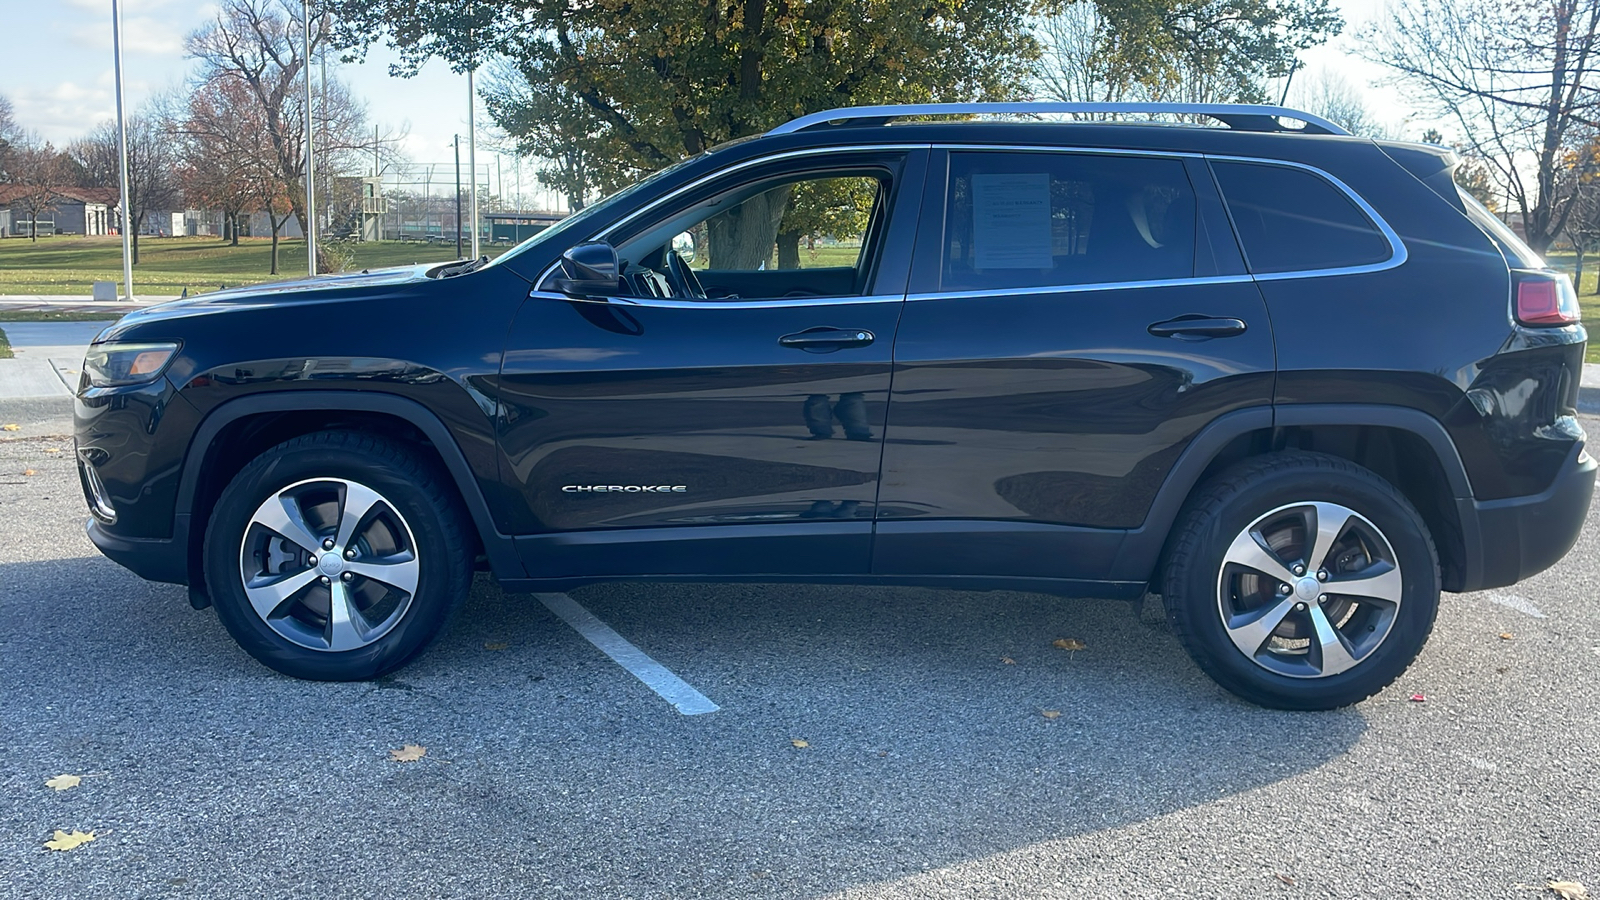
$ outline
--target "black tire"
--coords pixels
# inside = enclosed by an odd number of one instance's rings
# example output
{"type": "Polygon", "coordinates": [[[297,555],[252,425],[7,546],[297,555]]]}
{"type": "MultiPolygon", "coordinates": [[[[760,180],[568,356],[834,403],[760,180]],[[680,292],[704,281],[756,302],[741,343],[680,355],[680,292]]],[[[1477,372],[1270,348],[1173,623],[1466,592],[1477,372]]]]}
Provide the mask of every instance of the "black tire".
{"type": "Polygon", "coordinates": [[[404,667],[435,639],[469,592],[473,569],[472,544],[459,498],[438,469],[400,443],[368,434],[336,431],[307,434],[272,447],[243,468],[218,498],[207,528],[203,553],[207,586],[221,622],[245,651],[273,670],[299,678],[334,681],[363,680],[404,667]],[[303,550],[307,542],[318,548],[342,535],[338,521],[362,487],[380,497],[362,523],[351,527],[348,552],[323,553],[333,574],[325,578],[316,549],[303,550]],[[285,584],[307,580],[270,614],[257,614],[247,590],[276,589],[275,579],[285,584]],[[269,499],[300,514],[300,528],[270,529],[256,519],[258,510],[271,510],[269,499]],[[351,601],[340,609],[357,612],[361,630],[344,630],[345,641],[335,640],[335,620],[355,621],[332,613],[336,588],[351,601]],[[389,571],[401,572],[400,587],[355,570],[389,577],[389,571]],[[317,629],[325,629],[326,646],[318,646],[317,629]],[[286,531],[298,531],[299,542],[283,537],[286,531]],[[324,624],[317,625],[319,602],[324,624]]]}
{"type": "Polygon", "coordinates": [[[1267,708],[1326,711],[1356,703],[1387,687],[1406,670],[1426,642],[1437,612],[1440,587],[1437,554],[1426,525],[1411,503],[1383,478],[1345,459],[1311,452],[1285,452],[1252,459],[1228,469],[1199,488],[1181,514],[1169,545],[1162,592],[1169,621],[1180,642],[1203,671],[1232,693],[1267,708]],[[1321,560],[1316,561],[1316,521],[1341,519],[1344,512],[1355,512],[1321,560]],[[1255,570],[1236,561],[1266,545],[1265,568],[1255,570]],[[1386,594],[1384,598],[1340,597],[1338,588],[1386,594]],[[1317,568],[1330,559],[1329,582],[1317,587],[1317,568]],[[1282,581],[1258,573],[1285,570],[1293,581],[1282,581]],[[1243,650],[1263,638],[1252,656],[1243,650]],[[1293,567],[1311,565],[1303,574],[1293,567]]]}

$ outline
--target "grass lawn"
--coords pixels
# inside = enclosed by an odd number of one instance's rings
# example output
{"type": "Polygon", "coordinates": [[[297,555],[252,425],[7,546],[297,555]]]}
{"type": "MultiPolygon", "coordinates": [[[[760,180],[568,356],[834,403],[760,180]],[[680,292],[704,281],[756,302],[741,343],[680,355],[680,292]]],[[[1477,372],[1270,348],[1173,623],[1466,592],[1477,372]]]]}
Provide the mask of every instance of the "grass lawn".
{"type": "MultiPolygon", "coordinates": [[[[190,294],[246,284],[305,277],[305,243],[295,239],[280,242],[279,275],[270,274],[271,239],[246,238],[235,248],[218,239],[206,237],[175,238],[140,238],[140,262],[134,269],[135,292],[141,295],[175,295],[187,288],[190,294]]],[[[94,281],[112,281],[121,286],[121,241],[115,237],[78,237],[52,236],[33,242],[23,238],[0,239],[0,294],[46,294],[91,296],[94,281]]],[[[454,244],[428,244],[420,242],[377,242],[341,245],[354,250],[353,270],[454,260],[454,244]]],[[[485,245],[482,251],[494,257],[509,247],[505,245],[485,245]]]]}
{"type": "Polygon", "coordinates": [[[13,358],[14,354],[12,350],[7,337],[4,331],[0,329],[0,359],[6,359],[13,358]]]}

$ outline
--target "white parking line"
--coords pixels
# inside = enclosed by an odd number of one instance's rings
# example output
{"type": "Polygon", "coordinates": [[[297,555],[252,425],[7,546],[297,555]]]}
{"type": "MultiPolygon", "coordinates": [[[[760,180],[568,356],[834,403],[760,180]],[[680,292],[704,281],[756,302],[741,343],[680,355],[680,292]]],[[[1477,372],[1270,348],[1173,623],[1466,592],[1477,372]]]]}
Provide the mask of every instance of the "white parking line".
{"type": "Polygon", "coordinates": [[[540,593],[533,595],[552,612],[572,627],[587,640],[685,715],[698,715],[717,711],[720,707],[628,641],[564,593],[540,593]]]}
{"type": "Polygon", "coordinates": [[[1545,614],[1526,598],[1513,594],[1503,594],[1491,592],[1487,596],[1491,602],[1507,607],[1535,618],[1545,618],[1545,614]]]}

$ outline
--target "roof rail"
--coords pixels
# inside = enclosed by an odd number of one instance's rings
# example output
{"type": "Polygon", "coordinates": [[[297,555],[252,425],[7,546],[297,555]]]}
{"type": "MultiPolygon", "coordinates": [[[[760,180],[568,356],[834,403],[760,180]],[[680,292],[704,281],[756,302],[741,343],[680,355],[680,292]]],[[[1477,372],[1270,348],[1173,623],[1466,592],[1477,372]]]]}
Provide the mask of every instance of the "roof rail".
{"type": "Polygon", "coordinates": [[[1163,113],[1204,116],[1217,120],[1235,130],[1263,132],[1284,132],[1329,135],[1350,135],[1347,130],[1325,119],[1305,112],[1278,106],[1234,104],[1183,103],[975,102],[971,103],[934,103],[868,106],[835,109],[811,114],[792,120],[769,131],[769,135],[788,134],[820,127],[848,125],[882,125],[893,119],[910,116],[1000,114],[1064,114],[1163,113]],[[1278,119],[1288,119],[1304,122],[1306,127],[1297,129],[1284,126],[1278,119]]]}

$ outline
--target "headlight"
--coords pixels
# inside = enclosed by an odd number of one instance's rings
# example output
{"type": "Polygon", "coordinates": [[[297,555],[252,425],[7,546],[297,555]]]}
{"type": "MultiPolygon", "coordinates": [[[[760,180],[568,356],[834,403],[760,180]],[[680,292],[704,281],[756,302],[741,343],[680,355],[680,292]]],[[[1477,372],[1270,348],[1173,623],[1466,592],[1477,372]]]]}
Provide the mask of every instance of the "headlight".
{"type": "Polygon", "coordinates": [[[109,387],[147,383],[159,377],[178,349],[178,343],[108,343],[90,346],[83,363],[83,368],[92,387],[109,387]]]}

